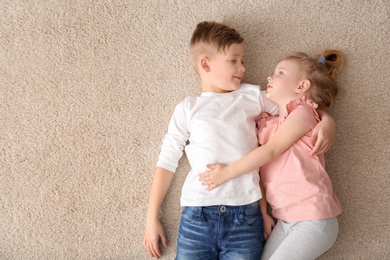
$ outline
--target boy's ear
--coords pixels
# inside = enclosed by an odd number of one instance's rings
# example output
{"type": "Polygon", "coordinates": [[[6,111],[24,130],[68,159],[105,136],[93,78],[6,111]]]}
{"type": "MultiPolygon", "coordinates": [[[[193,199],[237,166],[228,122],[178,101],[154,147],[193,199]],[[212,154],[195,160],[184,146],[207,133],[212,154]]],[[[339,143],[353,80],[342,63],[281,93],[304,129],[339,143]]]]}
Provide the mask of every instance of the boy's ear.
{"type": "Polygon", "coordinates": [[[298,87],[296,88],[296,92],[298,93],[302,93],[306,92],[310,89],[311,85],[310,81],[306,79],[305,79],[301,81],[300,80],[298,87]]]}
{"type": "Polygon", "coordinates": [[[202,57],[200,61],[201,68],[205,71],[208,72],[210,71],[209,60],[207,57],[202,57]]]}

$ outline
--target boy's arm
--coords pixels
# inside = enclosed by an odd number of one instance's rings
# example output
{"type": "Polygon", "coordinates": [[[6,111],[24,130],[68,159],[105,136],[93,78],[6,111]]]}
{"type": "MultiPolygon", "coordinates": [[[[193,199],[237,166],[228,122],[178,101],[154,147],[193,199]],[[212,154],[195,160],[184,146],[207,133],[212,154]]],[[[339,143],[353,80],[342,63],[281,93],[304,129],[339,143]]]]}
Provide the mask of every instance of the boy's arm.
{"type": "Polygon", "coordinates": [[[328,150],[329,150],[332,145],[334,141],[335,133],[335,122],[332,117],[329,116],[326,112],[322,110],[317,111],[321,118],[321,120],[313,130],[311,138],[311,141],[314,146],[314,147],[310,154],[312,155],[316,155],[324,153],[328,150]]]}
{"type": "Polygon", "coordinates": [[[148,252],[151,257],[161,258],[161,254],[159,245],[160,238],[164,247],[168,246],[167,239],[164,231],[159,219],[159,215],[162,203],[167,193],[173,178],[174,173],[165,169],[160,167],[156,167],[156,171],[154,177],[149,199],[149,206],[147,214],[145,234],[144,237],[144,247],[148,252]]]}
{"type": "Polygon", "coordinates": [[[206,166],[211,170],[200,174],[199,180],[203,186],[208,186],[208,190],[212,190],[227,181],[257,169],[271,160],[283,152],[287,149],[306,133],[311,129],[307,124],[300,120],[292,118],[289,118],[284,122],[266,144],[253,150],[243,157],[228,166],[221,164],[211,164],[206,166]]]}
{"type": "MultiPolygon", "coordinates": [[[[312,134],[311,141],[314,146],[313,151],[309,154],[316,155],[324,153],[329,150],[332,145],[334,141],[335,133],[335,123],[333,119],[324,111],[319,108],[317,111],[321,118],[321,120],[313,130],[312,134]]],[[[278,107],[273,103],[266,97],[266,91],[260,91],[260,103],[262,106],[262,111],[266,112],[272,115],[276,115],[278,112],[278,107]]]]}

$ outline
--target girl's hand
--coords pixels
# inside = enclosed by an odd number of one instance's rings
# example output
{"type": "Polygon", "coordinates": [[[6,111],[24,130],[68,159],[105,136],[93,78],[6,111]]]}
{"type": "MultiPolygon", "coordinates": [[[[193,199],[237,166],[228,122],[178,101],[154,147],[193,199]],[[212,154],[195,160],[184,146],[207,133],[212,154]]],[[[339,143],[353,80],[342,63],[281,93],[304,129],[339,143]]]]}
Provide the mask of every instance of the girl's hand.
{"type": "Polygon", "coordinates": [[[208,186],[209,191],[214,189],[220,185],[228,180],[226,173],[226,168],[227,166],[223,164],[210,164],[206,167],[212,170],[208,171],[199,174],[199,182],[200,180],[202,186],[208,186]]]}

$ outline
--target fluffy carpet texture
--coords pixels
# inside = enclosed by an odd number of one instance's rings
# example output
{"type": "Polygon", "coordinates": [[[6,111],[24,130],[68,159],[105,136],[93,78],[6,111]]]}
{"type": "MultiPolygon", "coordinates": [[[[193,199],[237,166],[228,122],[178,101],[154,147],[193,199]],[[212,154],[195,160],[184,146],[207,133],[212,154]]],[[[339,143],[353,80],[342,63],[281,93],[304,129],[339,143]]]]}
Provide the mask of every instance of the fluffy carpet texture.
{"type": "MultiPolygon", "coordinates": [[[[327,48],[337,48],[345,54],[346,62],[338,77],[341,88],[335,107],[328,112],[337,122],[336,142],[326,155],[328,171],[344,210],[340,218],[340,233],[335,245],[319,259],[390,259],[390,123],[390,67],[389,20],[390,4],[389,0],[320,0],[285,1],[279,0],[253,0],[201,1],[179,0],[156,1],[114,0],[44,1],[0,0],[0,259],[149,259],[142,246],[149,192],[162,140],[175,105],[187,96],[199,94],[199,81],[189,62],[188,43],[197,22],[208,20],[223,22],[237,29],[245,37],[247,74],[244,81],[263,86],[278,59],[293,51],[303,51],[313,55],[327,48]]],[[[162,259],[174,259],[180,214],[179,199],[183,182],[190,165],[184,156],[164,203],[161,216],[169,242],[162,259]]]]}

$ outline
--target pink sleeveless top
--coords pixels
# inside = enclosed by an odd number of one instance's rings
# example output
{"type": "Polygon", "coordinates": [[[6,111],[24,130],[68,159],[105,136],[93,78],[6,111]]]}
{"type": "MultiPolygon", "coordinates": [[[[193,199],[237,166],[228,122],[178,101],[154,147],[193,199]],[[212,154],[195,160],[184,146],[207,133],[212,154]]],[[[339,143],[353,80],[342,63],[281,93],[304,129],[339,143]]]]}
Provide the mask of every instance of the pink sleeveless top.
{"type": "Polygon", "coordinates": [[[291,118],[301,120],[312,129],[302,137],[294,144],[283,153],[265,165],[260,170],[261,180],[265,187],[267,200],[272,209],[272,215],[276,218],[288,222],[324,219],[333,217],[339,215],[342,211],[340,203],[333,190],[331,181],[325,169],[324,155],[312,156],[309,153],[313,147],[310,140],[312,130],[320,120],[316,111],[317,105],[310,98],[304,97],[291,102],[287,105],[287,114],[277,117],[262,113],[260,121],[258,122],[259,134],[258,136],[260,145],[267,143],[268,141],[278,128],[286,119],[291,118]]]}

